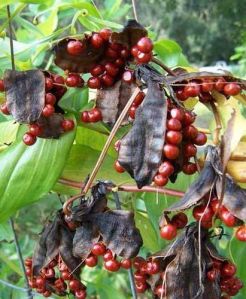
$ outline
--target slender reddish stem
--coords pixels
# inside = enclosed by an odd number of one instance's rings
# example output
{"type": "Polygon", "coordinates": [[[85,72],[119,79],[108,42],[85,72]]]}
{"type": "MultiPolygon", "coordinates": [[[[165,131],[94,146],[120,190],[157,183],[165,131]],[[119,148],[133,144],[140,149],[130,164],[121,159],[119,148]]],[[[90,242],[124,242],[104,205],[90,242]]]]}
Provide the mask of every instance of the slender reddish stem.
{"type": "MultiPolygon", "coordinates": [[[[134,185],[120,185],[115,187],[118,191],[131,192],[135,192],[139,193],[144,192],[152,193],[154,192],[162,194],[171,195],[169,196],[183,197],[184,193],[184,192],[167,188],[162,188],[151,186],[146,186],[141,189],[134,185]]],[[[81,189],[85,186],[83,185],[85,184],[71,180],[64,178],[58,179],[58,183],[82,190],[81,189]]],[[[82,196],[84,194],[83,193],[76,195],[73,197],[71,197],[72,201],[82,196]]],[[[72,202],[70,200],[70,199],[68,201],[72,202]]]]}

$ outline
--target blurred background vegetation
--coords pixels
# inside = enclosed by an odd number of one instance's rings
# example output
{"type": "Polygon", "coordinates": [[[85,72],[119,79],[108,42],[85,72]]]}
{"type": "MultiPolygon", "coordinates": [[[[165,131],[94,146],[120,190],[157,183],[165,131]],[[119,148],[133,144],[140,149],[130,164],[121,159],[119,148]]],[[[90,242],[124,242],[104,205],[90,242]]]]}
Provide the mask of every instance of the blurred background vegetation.
{"type": "MultiPolygon", "coordinates": [[[[171,67],[181,65],[185,66],[192,65],[197,67],[214,65],[219,61],[224,61],[238,75],[245,78],[246,64],[246,1],[240,0],[136,0],[139,21],[149,29],[151,37],[155,40],[155,51],[163,61],[171,67]]],[[[14,43],[16,67],[20,70],[35,68],[40,68],[63,74],[61,70],[54,66],[52,49],[54,45],[61,37],[69,35],[79,35],[86,31],[91,31],[109,27],[115,30],[119,30],[126,20],[133,17],[132,9],[130,0],[96,0],[92,1],[60,0],[25,0],[21,1],[5,0],[0,2],[0,75],[11,66],[7,24],[6,5],[10,3],[14,33],[14,43]]],[[[48,194],[37,203],[21,210],[15,215],[14,220],[22,251],[25,257],[31,255],[36,241],[44,223],[56,209],[61,208],[60,199],[65,200],[71,194],[78,192],[56,183],[51,194],[48,194]]],[[[141,231],[144,241],[143,255],[159,250],[165,244],[159,237],[158,220],[162,210],[177,198],[154,194],[123,194],[121,198],[125,207],[134,210],[137,224],[141,231]]],[[[85,129],[80,125],[77,130],[76,143],[72,148],[70,155],[64,170],[66,177],[80,181],[84,179],[92,167],[106,139],[105,129],[101,135],[102,128],[85,129]],[[86,146],[90,155],[89,162],[81,161],[81,152],[86,146]]],[[[7,281],[17,286],[24,287],[24,281],[19,265],[12,234],[9,223],[0,224],[0,299],[21,299],[27,297],[24,292],[4,286],[1,281],[7,281]]],[[[84,271],[83,276],[90,298],[115,299],[131,298],[130,289],[127,274],[123,271],[116,275],[102,271],[98,268],[84,271]]],[[[239,265],[238,274],[240,278],[245,280],[246,274],[246,261],[245,246],[234,239],[230,240],[231,230],[227,230],[229,235],[214,241],[222,254],[233,259],[239,265]]],[[[83,97],[81,91],[68,92],[62,102],[63,108],[67,109],[76,114],[83,110],[88,104],[88,92],[84,88],[83,97]]],[[[9,118],[0,115],[0,143],[13,140],[13,131],[19,128],[10,129],[11,135],[6,133],[6,127],[9,123],[9,118]]],[[[101,177],[115,178],[115,173],[112,166],[113,160],[117,156],[111,147],[101,177]]],[[[179,176],[175,189],[185,191],[195,177],[179,176]]],[[[196,112],[208,123],[209,114],[207,109],[199,107],[196,112]]],[[[246,299],[246,293],[245,288],[235,299],[246,299]]],[[[125,182],[126,177],[119,177],[119,182],[125,182]]],[[[0,153],[8,148],[0,145],[0,153]]],[[[84,151],[83,159],[86,160],[86,156],[84,151]]],[[[172,184],[167,187],[174,188],[172,184]]],[[[0,96],[0,102],[4,99],[0,96]]]]}

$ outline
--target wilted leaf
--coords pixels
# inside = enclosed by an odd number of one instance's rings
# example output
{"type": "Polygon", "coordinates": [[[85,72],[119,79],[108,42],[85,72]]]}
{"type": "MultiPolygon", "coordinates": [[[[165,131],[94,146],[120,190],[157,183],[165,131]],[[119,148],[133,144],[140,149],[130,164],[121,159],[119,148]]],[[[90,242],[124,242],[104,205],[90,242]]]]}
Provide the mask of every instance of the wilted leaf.
{"type": "MultiPolygon", "coordinates": [[[[101,110],[103,122],[108,123],[111,125],[113,125],[124,108],[126,104],[135,90],[136,86],[135,84],[130,84],[126,83],[120,80],[113,85],[115,86],[105,89],[101,89],[97,90],[96,102],[96,106],[101,110]]],[[[122,123],[123,125],[129,122],[127,120],[127,115],[122,123]]]]}
{"type": "Polygon", "coordinates": [[[10,70],[6,70],[4,74],[4,84],[6,92],[7,106],[9,110],[13,116],[15,120],[21,123],[31,123],[36,121],[40,116],[44,106],[45,98],[45,79],[43,72],[39,70],[31,70],[22,72],[10,70]]]}
{"type": "Polygon", "coordinates": [[[147,84],[148,89],[143,103],[137,110],[135,120],[131,129],[126,136],[124,136],[121,140],[118,159],[123,168],[135,179],[139,188],[151,183],[154,176],[161,162],[163,145],[164,145],[165,127],[167,112],[167,105],[164,93],[161,89],[158,82],[152,81],[152,77],[148,79],[147,84]]]}
{"type": "Polygon", "coordinates": [[[60,137],[64,132],[63,128],[61,127],[61,123],[64,119],[64,117],[62,114],[54,113],[54,114],[48,117],[40,117],[36,123],[42,127],[42,132],[39,137],[42,138],[54,138],[56,139],[60,137]]]}
{"type": "Polygon", "coordinates": [[[147,30],[135,20],[128,20],[128,21],[124,28],[121,32],[117,33],[118,32],[113,32],[111,37],[111,41],[115,43],[120,43],[130,48],[135,45],[141,37],[147,36],[147,30]]]}

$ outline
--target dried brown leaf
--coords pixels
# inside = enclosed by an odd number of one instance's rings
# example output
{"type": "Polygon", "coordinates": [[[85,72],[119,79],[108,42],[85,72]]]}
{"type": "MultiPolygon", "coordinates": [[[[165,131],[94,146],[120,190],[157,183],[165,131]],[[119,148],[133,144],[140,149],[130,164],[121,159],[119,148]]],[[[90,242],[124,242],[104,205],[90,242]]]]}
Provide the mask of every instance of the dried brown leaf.
{"type": "Polygon", "coordinates": [[[21,123],[31,123],[36,121],[40,116],[42,112],[45,102],[45,78],[43,72],[39,70],[19,71],[10,70],[6,70],[4,74],[4,84],[6,92],[7,107],[13,116],[15,120],[21,123]]]}
{"type": "Polygon", "coordinates": [[[42,132],[39,137],[48,139],[49,138],[54,138],[56,139],[60,137],[64,132],[63,128],[61,127],[61,123],[64,119],[63,115],[61,114],[56,113],[48,117],[42,117],[42,116],[37,120],[37,124],[41,126],[42,128],[42,132]]]}

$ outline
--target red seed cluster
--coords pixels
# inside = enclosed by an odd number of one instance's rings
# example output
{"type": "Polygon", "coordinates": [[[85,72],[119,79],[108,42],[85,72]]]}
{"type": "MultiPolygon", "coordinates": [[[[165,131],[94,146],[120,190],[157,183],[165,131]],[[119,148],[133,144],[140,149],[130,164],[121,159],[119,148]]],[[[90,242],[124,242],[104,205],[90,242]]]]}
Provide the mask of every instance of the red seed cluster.
{"type": "Polygon", "coordinates": [[[170,221],[169,217],[165,216],[165,222],[160,228],[160,237],[166,240],[170,240],[174,239],[177,235],[177,231],[178,229],[182,229],[187,225],[188,221],[187,215],[181,212],[179,213],[174,215],[170,221]]]}
{"type": "Polygon", "coordinates": [[[94,245],[89,256],[85,259],[85,265],[89,267],[94,267],[98,264],[99,260],[99,256],[102,256],[103,262],[103,267],[108,271],[112,272],[116,272],[121,268],[126,269],[130,269],[132,264],[130,259],[125,259],[117,260],[117,256],[109,249],[102,243],[98,243],[94,244],[94,245]]]}
{"type": "Polygon", "coordinates": [[[225,297],[228,296],[235,296],[243,286],[243,283],[239,278],[235,277],[236,272],[237,270],[236,265],[235,265],[229,261],[225,261],[223,262],[219,260],[215,259],[213,259],[213,264],[211,268],[207,270],[207,278],[208,280],[213,282],[215,281],[219,281],[220,286],[222,294],[222,298],[231,298],[229,297],[225,297]]]}
{"type": "Polygon", "coordinates": [[[77,279],[73,275],[66,265],[62,260],[60,256],[58,255],[50,262],[48,266],[42,269],[39,276],[34,276],[32,269],[32,258],[27,258],[25,261],[26,272],[28,277],[30,287],[34,289],[38,293],[42,294],[45,297],[50,297],[54,293],[61,296],[68,292],[74,295],[76,299],[86,299],[86,287],[77,279]]]}
{"type": "Polygon", "coordinates": [[[196,79],[188,82],[187,81],[181,82],[179,87],[175,87],[176,96],[180,101],[184,101],[191,97],[199,97],[200,102],[206,103],[210,101],[213,101],[213,97],[211,93],[213,91],[217,91],[221,93],[227,97],[237,95],[241,92],[241,88],[238,82],[227,82],[222,76],[218,78],[205,78],[201,80],[196,79]]]}

